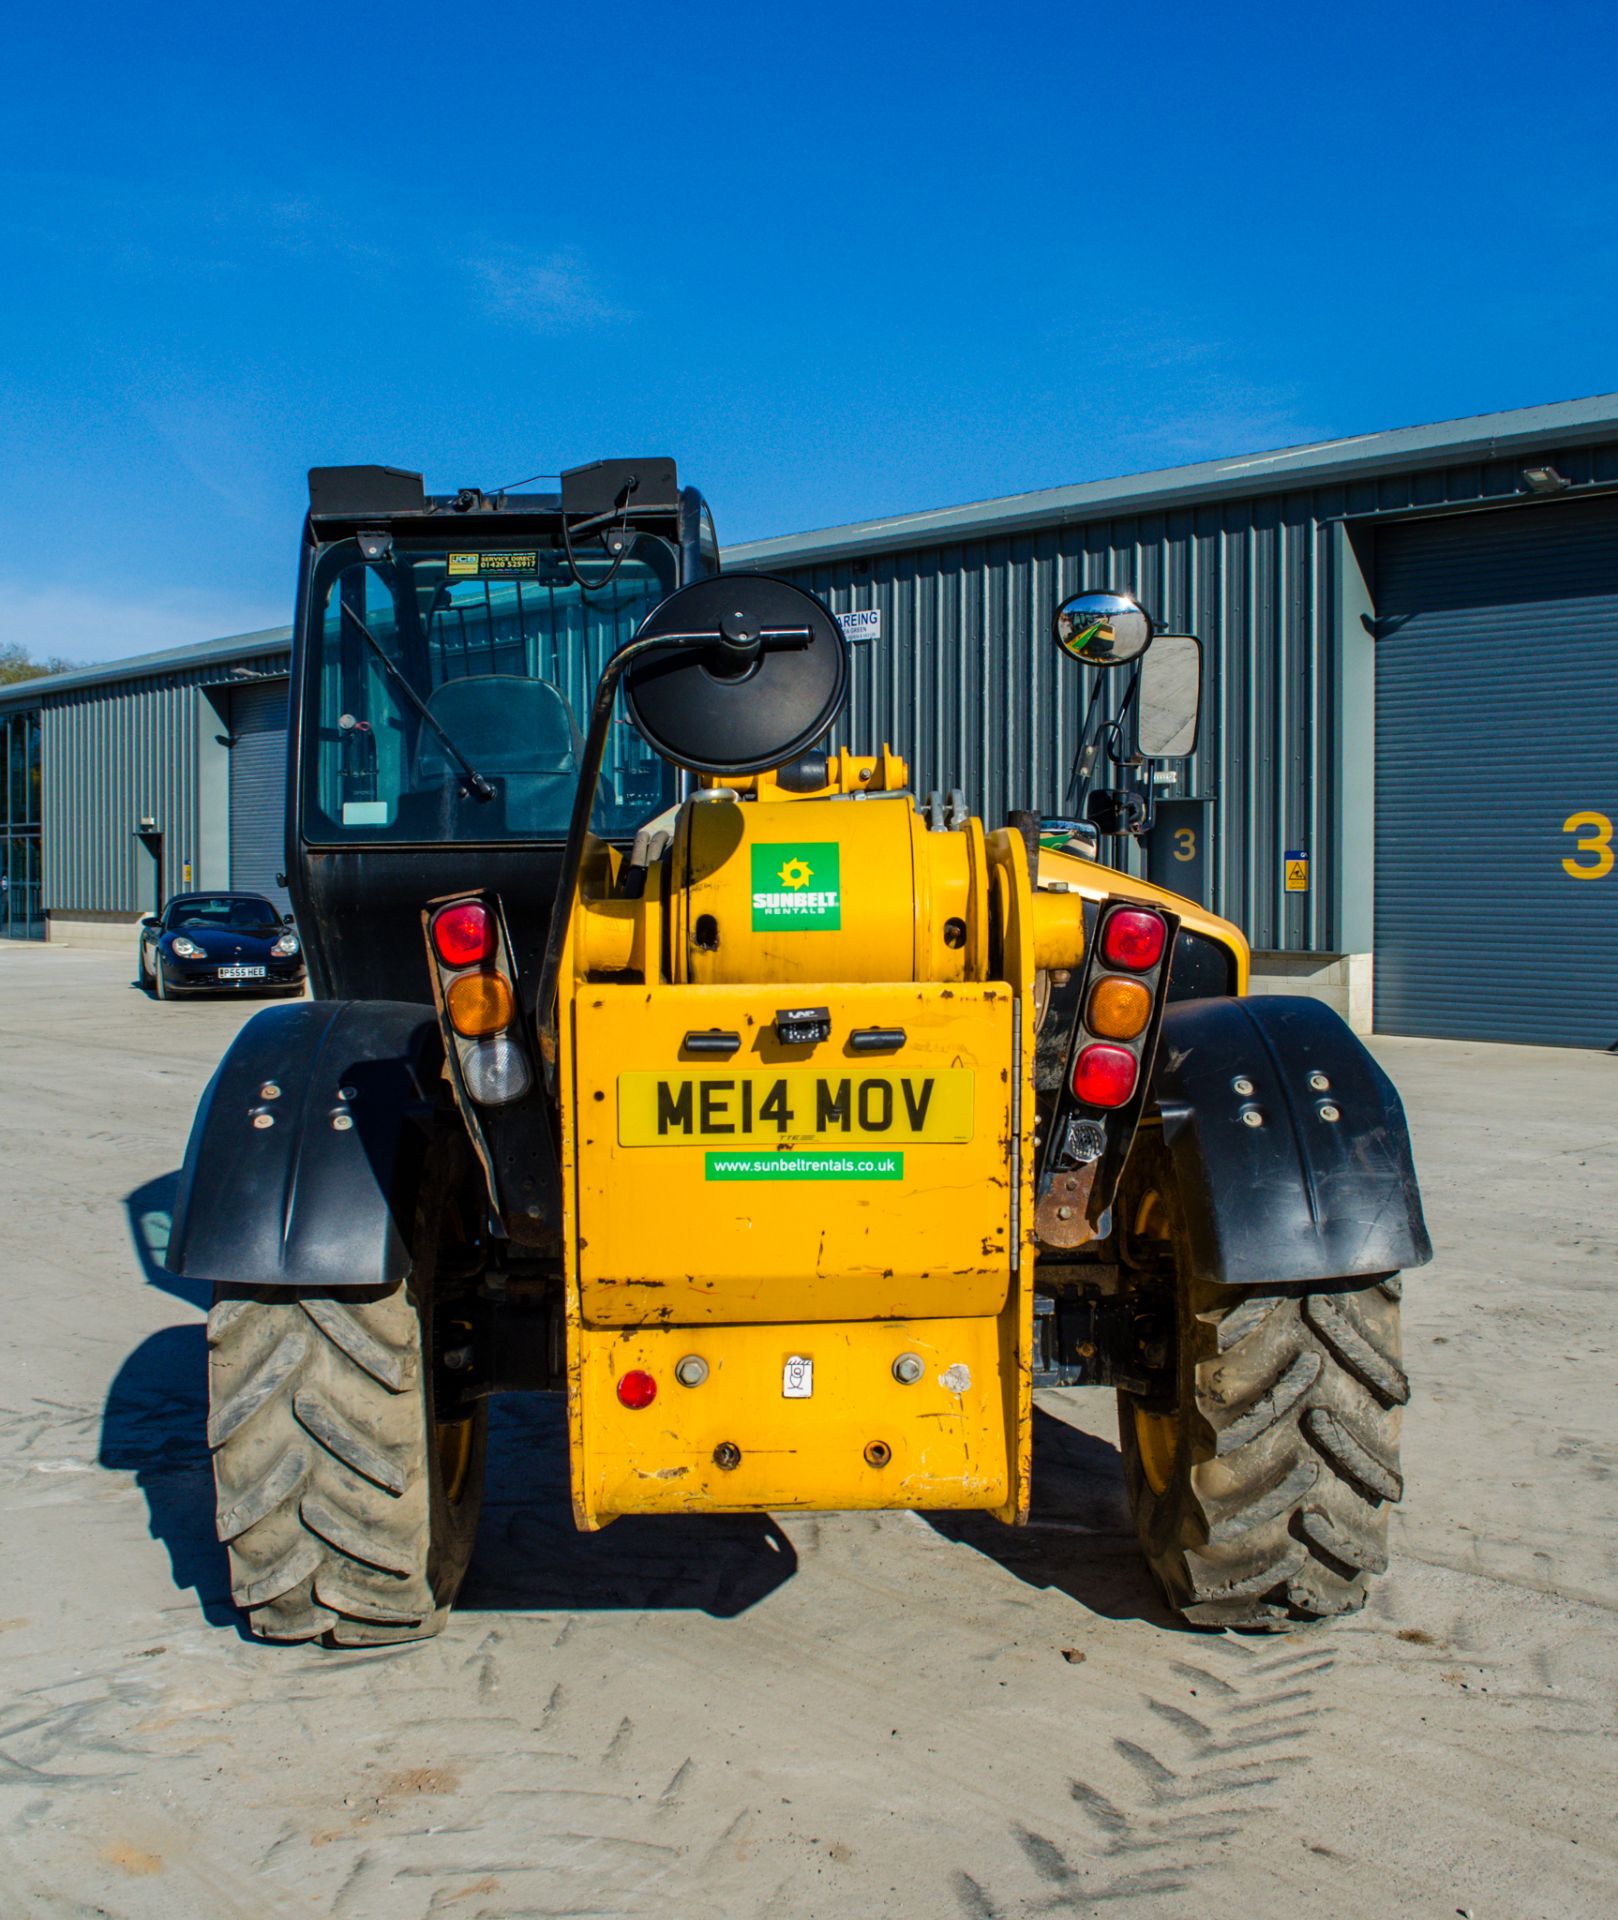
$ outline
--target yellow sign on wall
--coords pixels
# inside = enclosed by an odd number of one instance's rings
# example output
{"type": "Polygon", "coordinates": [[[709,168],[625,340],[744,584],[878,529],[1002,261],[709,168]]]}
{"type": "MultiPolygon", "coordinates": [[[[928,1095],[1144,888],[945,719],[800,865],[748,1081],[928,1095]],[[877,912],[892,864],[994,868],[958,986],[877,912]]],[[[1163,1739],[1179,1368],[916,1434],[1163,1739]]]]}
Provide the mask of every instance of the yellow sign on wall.
{"type": "Polygon", "coordinates": [[[1310,862],[1307,850],[1295,849],[1284,851],[1284,888],[1287,893],[1307,893],[1310,886],[1310,862]]]}
{"type": "Polygon", "coordinates": [[[1563,857],[1562,864],[1567,876],[1579,880],[1606,878],[1614,869],[1614,821],[1607,815],[1591,808],[1570,814],[1561,831],[1578,835],[1575,844],[1580,857],[1563,857]]]}

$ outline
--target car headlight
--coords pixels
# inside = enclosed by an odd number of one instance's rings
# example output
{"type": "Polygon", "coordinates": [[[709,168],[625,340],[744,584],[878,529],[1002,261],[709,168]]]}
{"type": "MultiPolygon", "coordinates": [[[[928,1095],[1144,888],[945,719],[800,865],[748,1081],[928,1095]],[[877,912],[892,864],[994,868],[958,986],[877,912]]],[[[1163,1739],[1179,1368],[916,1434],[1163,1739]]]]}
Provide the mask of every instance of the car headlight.
{"type": "Polygon", "coordinates": [[[199,945],[183,935],[172,938],[170,945],[171,952],[178,957],[189,959],[206,957],[205,950],[199,945]]]}
{"type": "Polygon", "coordinates": [[[298,954],[299,942],[295,934],[288,932],[279,937],[270,948],[271,957],[284,958],[298,954]]]}

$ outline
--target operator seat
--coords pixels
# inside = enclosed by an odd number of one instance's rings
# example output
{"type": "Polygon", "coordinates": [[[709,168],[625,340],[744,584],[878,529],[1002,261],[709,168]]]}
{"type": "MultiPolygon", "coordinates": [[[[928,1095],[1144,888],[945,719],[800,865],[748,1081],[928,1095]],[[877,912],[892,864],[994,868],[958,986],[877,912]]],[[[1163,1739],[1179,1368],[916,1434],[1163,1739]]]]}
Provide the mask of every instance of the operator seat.
{"type": "MultiPolygon", "coordinates": [[[[583,742],[567,700],[553,684],[517,675],[486,675],[448,680],[430,693],[427,708],[469,760],[498,790],[497,802],[462,799],[459,809],[461,828],[476,836],[484,808],[501,808],[505,832],[516,837],[556,837],[567,830],[583,742]]],[[[412,785],[418,795],[454,793],[464,776],[432,730],[423,724],[417,737],[412,785]]]]}

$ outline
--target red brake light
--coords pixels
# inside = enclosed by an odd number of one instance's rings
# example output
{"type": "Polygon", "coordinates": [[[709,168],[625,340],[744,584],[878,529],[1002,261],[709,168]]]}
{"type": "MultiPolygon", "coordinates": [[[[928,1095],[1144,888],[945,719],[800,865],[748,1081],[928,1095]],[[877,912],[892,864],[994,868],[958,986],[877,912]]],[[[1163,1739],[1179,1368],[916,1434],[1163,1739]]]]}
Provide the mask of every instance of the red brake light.
{"type": "Polygon", "coordinates": [[[625,1372],[616,1382],[616,1392],[621,1404],[631,1410],[641,1410],[651,1405],[657,1394],[657,1384],[654,1377],[645,1371],[636,1369],[625,1372]]]}
{"type": "Polygon", "coordinates": [[[1102,954],[1108,964],[1136,971],[1145,971],[1156,965],[1162,956],[1166,940],[1166,923],[1157,913],[1137,909],[1117,909],[1108,918],[1102,931],[1102,954]]]}
{"type": "Polygon", "coordinates": [[[1096,1043],[1083,1047],[1074,1061],[1071,1083],[1073,1091],[1078,1100],[1088,1105],[1111,1108],[1123,1105],[1134,1092],[1138,1075],[1138,1066],[1135,1056],[1123,1047],[1096,1043]]]}
{"type": "Polygon", "coordinates": [[[441,908],[431,922],[432,937],[437,952],[444,965],[457,968],[478,964],[492,957],[496,948],[496,931],[493,917],[486,905],[476,901],[465,901],[441,908]]]}

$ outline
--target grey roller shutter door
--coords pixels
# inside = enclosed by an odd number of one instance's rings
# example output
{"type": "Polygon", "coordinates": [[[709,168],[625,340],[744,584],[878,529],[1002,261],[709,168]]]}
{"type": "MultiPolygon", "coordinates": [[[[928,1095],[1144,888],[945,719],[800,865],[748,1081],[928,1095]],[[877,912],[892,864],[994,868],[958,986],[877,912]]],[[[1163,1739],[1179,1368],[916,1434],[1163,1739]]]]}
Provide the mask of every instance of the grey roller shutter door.
{"type": "Polygon", "coordinates": [[[1601,849],[1618,823],[1618,499],[1602,498],[1393,525],[1380,530],[1377,550],[1375,1024],[1378,1032],[1609,1048],[1618,1041],[1618,844],[1601,849]]]}
{"type": "Polygon", "coordinates": [[[289,896],[274,878],[284,868],[288,682],[283,679],[236,688],[231,697],[230,812],[231,888],[262,893],[283,912],[290,910],[289,896]]]}

